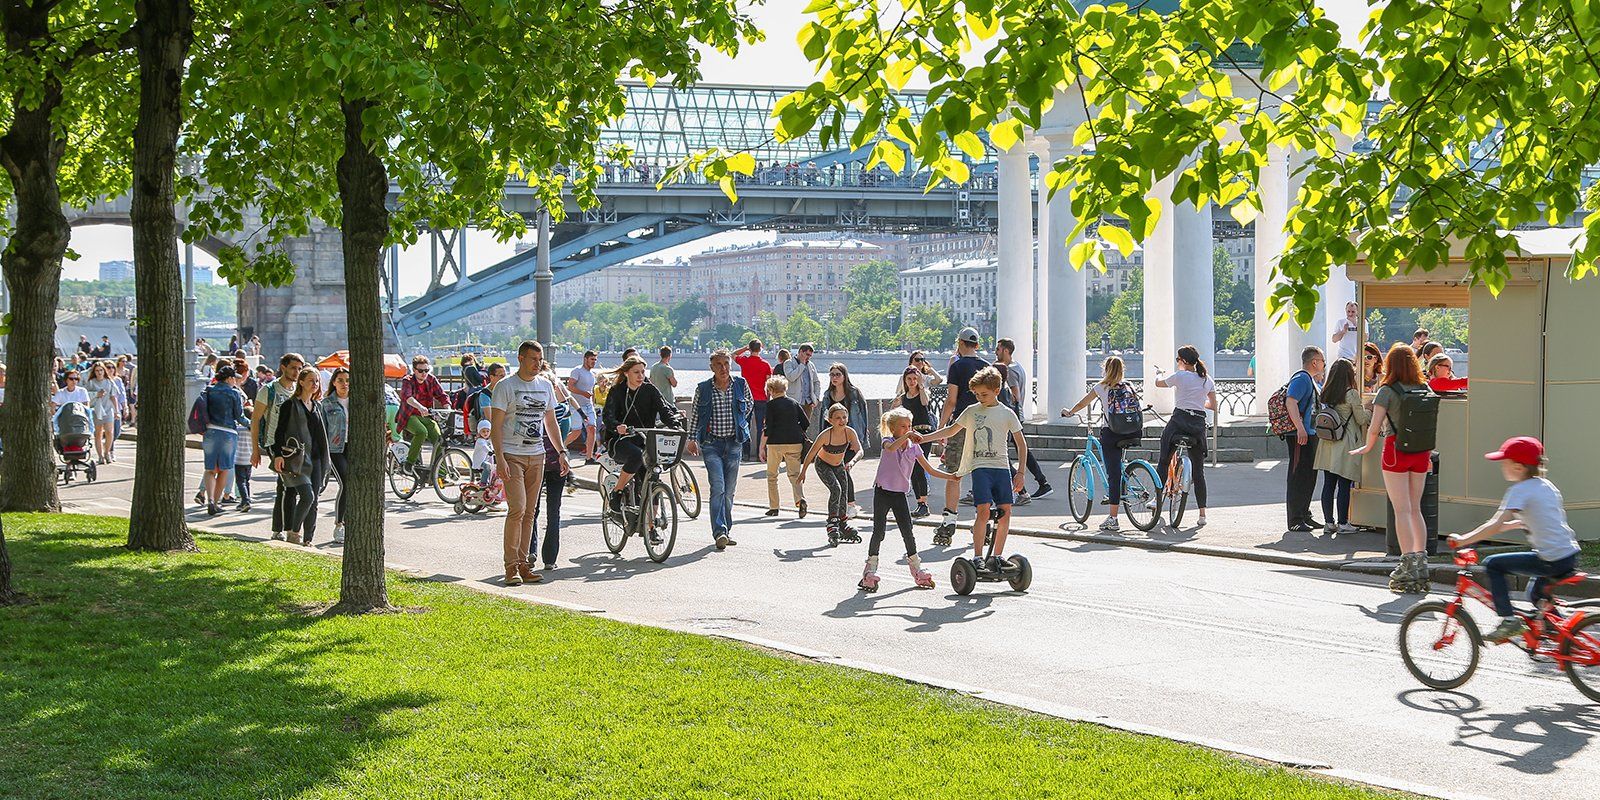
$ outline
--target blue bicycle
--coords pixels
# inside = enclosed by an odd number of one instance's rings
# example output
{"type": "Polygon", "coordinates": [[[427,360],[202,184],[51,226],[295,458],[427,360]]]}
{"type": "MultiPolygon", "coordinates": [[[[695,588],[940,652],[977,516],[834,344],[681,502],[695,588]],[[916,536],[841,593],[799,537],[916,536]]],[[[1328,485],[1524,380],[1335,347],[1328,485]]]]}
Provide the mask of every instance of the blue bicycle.
{"type": "MultiPolygon", "coordinates": [[[[1161,520],[1162,483],[1154,466],[1144,459],[1124,460],[1122,471],[1122,495],[1118,500],[1130,522],[1141,531],[1151,531],[1161,520]]],[[[1069,510],[1074,520],[1081,524],[1087,522],[1097,498],[1108,493],[1109,485],[1102,448],[1097,438],[1089,434],[1084,452],[1076,457],[1071,464],[1067,483],[1069,510]]]]}

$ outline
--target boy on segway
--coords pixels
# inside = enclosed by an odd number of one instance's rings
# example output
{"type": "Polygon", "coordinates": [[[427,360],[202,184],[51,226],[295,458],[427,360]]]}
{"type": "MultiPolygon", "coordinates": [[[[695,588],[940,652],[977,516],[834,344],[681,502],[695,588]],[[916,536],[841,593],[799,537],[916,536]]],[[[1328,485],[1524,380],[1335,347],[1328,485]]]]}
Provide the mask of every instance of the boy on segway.
{"type": "Polygon", "coordinates": [[[1027,447],[1020,420],[1012,410],[999,402],[1003,379],[994,367],[985,367],[975,374],[968,384],[977,401],[966,407],[950,425],[914,439],[922,442],[942,440],[963,432],[966,443],[957,475],[971,475],[976,514],[973,530],[974,553],[973,564],[980,576],[999,575],[1002,571],[1002,554],[1009,527],[1011,507],[1016,493],[1022,490],[1022,474],[1013,472],[1007,446],[1008,437],[1015,444],[1019,463],[1026,463],[1027,447]],[[986,532],[991,512],[996,515],[996,531],[992,551],[985,557],[986,532]]]}

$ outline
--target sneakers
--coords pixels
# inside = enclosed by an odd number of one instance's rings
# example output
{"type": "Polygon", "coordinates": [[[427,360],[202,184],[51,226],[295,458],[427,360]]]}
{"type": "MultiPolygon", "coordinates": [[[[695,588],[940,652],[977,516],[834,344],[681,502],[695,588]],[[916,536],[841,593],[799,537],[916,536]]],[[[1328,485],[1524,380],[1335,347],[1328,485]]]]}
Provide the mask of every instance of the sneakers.
{"type": "Polygon", "coordinates": [[[1118,532],[1120,528],[1118,519],[1113,517],[1109,517],[1098,526],[1098,530],[1105,532],[1118,532]]]}
{"type": "Polygon", "coordinates": [[[854,501],[850,501],[847,505],[846,516],[852,518],[861,516],[861,508],[858,503],[854,501]]]}
{"type": "Polygon", "coordinates": [[[206,505],[206,501],[204,491],[198,491],[194,497],[194,502],[196,506],[206,505]]]}
{"type": "Polygon", "coordinates": [[[273,531],[271,536],[272,540],[279,541],[285,541],[285,534],[280,531],[273,531]]]}
{"type": "Polygon", "coordinates": [[[918,504],[912,515],[915,518],[923,518],[929,516],[931,512],[925,502],[923,502],[918,504]]]}
{"type": "Polygon", "coordinates": [[[1527,632],[1528,628],[1525,622],[1519,617],[1513,615],[1502,619],[1497,627],[1485,635],[1487,641],[1497,644],[1504,643],[1527,632]]]}
{"type": "Polygon", "coordinates": [[[1195,522],[1194,527],[1197,530],[1205,527],[1208,521],[1205,516],[1199,516],[1195,522]]]}
{"type": "Polygon", "coordinates": [[[219,502],[220,505],[233,505],[238,503],[238,500],[233,495],[229,494],[224,496],[219,502]]]}
{"type": "Polygon", "coordinates": [[[1338,525],[1337,533],[1346,534],[1360,532],[1361,529],[1356,526],[1349,524],[1338,525]]]}
{"type": "Polygon", "coordinates": [[[770,508],[765,512],[764,516],[771,517],[779,516],[779,509],[775,508],[770,508]]]}
{"type": "Polygon", "coordinates": [[[971,492],[969,491],[960,498],[959,503],[963,505],[971,506],[975,505],[975,501],[971,492]]]}
{"type": "Polygon", "coordinates": [[[1426,594],[1429,587],[1429,577],[1430,571],[1425,553],[1403,554],[1400,562],[1389,575],[1389,591],[1398,594],[1426,594]]]}
{"type": "Polygon", "coordinates": [[[730,542],[728,535],[724,533],[720,534],[717,534],[715,538],[715,549],[723,552],[730,542]]]}
{"type": "Polygon", "coordinates": [[[730,535],[725,534],[724,537],[726,540],[726,546],[737,546],[737,541],[733,539],[730,535]]]}
{"type": "Polygon", "coordinates": [[[237,510],[242,513],[248,513],[251,509],[251,504],[248,499],[244,499],[239,505],[237,510]]]}
{"type": "Polygon", "coordinates": [[[288,543],[297,545],[302,544],[301,534],[298,532],[287,532],[285,535],[288,543]]]}
{"type": "Polygon", "coordinates": [[[608,507],[614,513],[620,515],[623,509],[623,498],[620,491],[613,491],[608,500],[608,507]]]}
{"type": "Polygon", "coordinates": [[[529,584],[542,582],[543,576],[533,571],[529,563],[525,562],[521,562],[514,566],[522,582],[529,584]]]}
{"type": "Polygon", "coordinates": [[[523,582],[517,564],[506,565],[505,572],[505,584],[508,586],[520,586],[523,582]]]}
{"type": "Polygon", "coordinates": [[[1041,499],[1049,495],[1053,492],[1053,488],[1050,484],[1046,483],[1040,485],[1036,491],[1032,495],[1032,499],[1041,499]]]}
{"type": "Polygon", "coordinates": [[[207,511],[208,515],[213,516],[220,514],[222,510],[219,503],[207,503],[207,511]]]}
{"type": "Polygon", "coordinates": [[[1027,505],[1032,502],[1032,499],[1025,490],[1024,491],[1017,493],[1014,499],[1014,504],[1019,506],[1023,505],[1027,505]]]}
{"type": "Polygon", "coordinates": [[[799,518],[805,518],[807,514],[807,503],[803,500],[796,500],[797,513],[799,518]]]}
{"type": "Polygon", "coordinates": [[[1325,534],[1330,536],[1338,533],[1339,527],[1335,522],[1328,522],[1324,524],[1323,529],[1325,534]]]}
{"type": "Polygon", "coordinates": [[[342,524],[337,524],[335,527],[332,540],[334,544],[339,545],[343,544],[345,540],[345,526],[342,524]]]}

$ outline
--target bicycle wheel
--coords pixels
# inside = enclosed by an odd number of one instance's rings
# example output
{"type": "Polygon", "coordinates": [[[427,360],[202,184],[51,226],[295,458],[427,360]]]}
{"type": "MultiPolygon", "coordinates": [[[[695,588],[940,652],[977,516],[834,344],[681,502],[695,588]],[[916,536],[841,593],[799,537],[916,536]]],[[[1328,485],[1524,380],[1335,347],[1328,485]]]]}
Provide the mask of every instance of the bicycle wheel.
{"type": "Polygon", "coordinates": [[[1143,461],[1132,461],[1125,465],[1123,473],[1123,488],[1121,505],[1130,522],[1140,531],[1151,531],[1161,520],[1161,482],[1153,466],[1143,461]]]}
{"type": "Polygon", "coordinates": [[[1600,627],[1600,616],[1586,616],[1562,642],[1559,651],[1563,659],[1563,668],[1574,686],[1591,701],[1600,703],[1600,627]]]}
{"type": "Polygon", "coordinates": [[[458,447],[449,447],[443,449],[433,471],[432,483],[440,500],[447,504],[454,505],[461,497],[461,489],[463,485],[470,482],[472,478],[471,455],[465,450],[458,447]]]}
{"type": "Polygon", "coordinates": [[[387,452],[386,469],[391,490],[399,500],[409,500],[417,491],[419,482],[414,473],[405,469],[402,461],[391,450],[387,452]]]}
{"type": "Polygon", "coordinates": [[[1074,458],[1070,466],[1067,484],[1067,498],[1071,517],[1079,524],[1085,524],[1090,516],[1095,499],[1093,481],[1089,460],[1081,455],[1074,458]]]}
{"type": "Polygon", "coordinates": [[[668,486],[658,483],[652,483],[648,500],[641,509],[644,524],[642,530],[646,552],[653,562],[660,563],[669,557],[674,546],[678,524],[678,506],[673,492],[668,486]]]}
{"type": "Polygon", "coordinates": [[[681,461],[670,471],[670,479],[676,494],[676,502],[686,518],[692,520],[697,519],[701,512],[703,501],[700,486],[696,477],[687,462],[681,461]]]}
{"type": "Polygon", "coordinates": [[[1184,455],[1181,463],[1179,458],[1174,457],[1169,468],[1168,480],[1166,485],[1174,488],[1164,492],[1164,503],[1169,527],[1175,530],[1179,529],[1185,512],[1189,494],[1187,481],[1184,480],[1188,456],[1184,455]]]}
{"type": "Polygon", "coordinates": [[[1452,615],[1447,602],[1436,600],[1420,602],[1405,613],[1399,631],[1399,650],[1406,667],[1413,677],[1426,686],[1442,690],[1455,689],[1466,683],[1478,666],[1483,642],[1481,634],[1468,612],[1458,606],[1452,615]]]}
{"type": "Polygon", "coordinates": [[[602,466],[599,472],[598,485],[602,503],[601,522],[603,538],[609,551],[614,554],[620,554],[626,542],[628,534],[624,523],[614,518],[608,507],[610,496],[616,485],[617,476],[602,466]]]}

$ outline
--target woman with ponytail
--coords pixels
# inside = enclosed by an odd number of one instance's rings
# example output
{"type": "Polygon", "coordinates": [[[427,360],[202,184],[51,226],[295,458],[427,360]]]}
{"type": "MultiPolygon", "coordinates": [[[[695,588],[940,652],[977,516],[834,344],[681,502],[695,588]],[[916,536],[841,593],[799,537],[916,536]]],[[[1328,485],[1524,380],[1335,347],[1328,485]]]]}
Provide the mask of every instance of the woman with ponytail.
{"type": "Polygon", "coordinates": [[[1177,350],[1176,372],[1166,376],[1158,366],[1155,387],[1175,389],[1174,410],[1161,435],[1158,474],[1165,479],[1174,451],[1174,439],[1180,435],[1187,435],[1197,443],[1189,451],[1192,479],[1192,490],[1198,509],[1197,528],[1206,525],[1207,492],[1203,466],[1207,451],[1206,410],[1217,409],[1215,385],[1195,346],[1185,345],[1177,350]]]}

